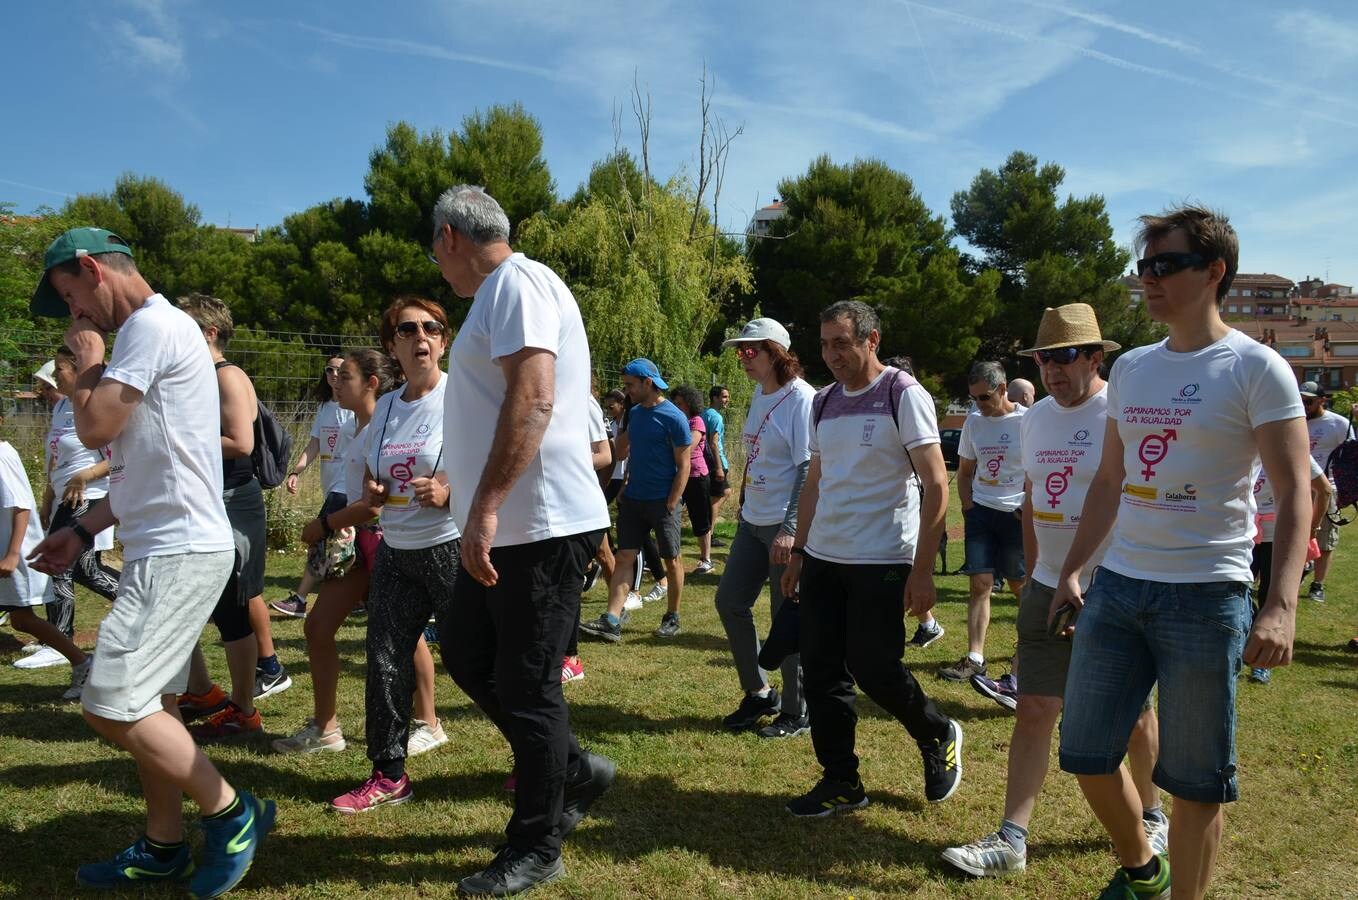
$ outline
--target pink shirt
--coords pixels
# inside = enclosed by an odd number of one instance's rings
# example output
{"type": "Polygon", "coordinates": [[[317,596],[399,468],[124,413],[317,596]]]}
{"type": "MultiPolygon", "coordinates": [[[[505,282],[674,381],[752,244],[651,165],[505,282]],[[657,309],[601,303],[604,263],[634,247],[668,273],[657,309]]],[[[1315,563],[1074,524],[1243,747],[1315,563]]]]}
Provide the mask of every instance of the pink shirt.
{"type": "Polygon", "coordinates": [[[701,416],[690,416],[689,421],[690,431],[696,431],[702,436],[692,444],[690,475],[707,476],[709,471],[703,452],[706,446],[706,425],[701,416]]]}

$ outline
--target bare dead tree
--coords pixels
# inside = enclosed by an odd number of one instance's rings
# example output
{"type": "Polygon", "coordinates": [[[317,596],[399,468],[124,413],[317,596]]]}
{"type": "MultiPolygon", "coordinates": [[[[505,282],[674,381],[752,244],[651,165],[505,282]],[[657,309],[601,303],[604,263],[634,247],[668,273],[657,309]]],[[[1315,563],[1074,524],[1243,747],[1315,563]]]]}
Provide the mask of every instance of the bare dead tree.
{"type": "Polygon", "coordinates": [[[716,87],[715,77],[710,75],[704,62],[700,83],[700,111],[701,119],[700,142],[698,154],[698,172],[689,235],[691,240],[697,238],[698,226],[709,188],[713,188],[713,241],[717,240],[717,202],[731,143],[743,132],[743,123],[733,131],[729,131],[722,120],[712,115],[711,106],[716,87]]]}
{"type": "Polygon", "coordinates": [[[650,216],[650,198],[651,180],[649,154],[649,136],[651,125],[652,107],[649,89],[643,96],[635,69],[631,96],[632,110],[638,124],[640,144],[640,159],[643,187],[643,206],[650,216]]]}

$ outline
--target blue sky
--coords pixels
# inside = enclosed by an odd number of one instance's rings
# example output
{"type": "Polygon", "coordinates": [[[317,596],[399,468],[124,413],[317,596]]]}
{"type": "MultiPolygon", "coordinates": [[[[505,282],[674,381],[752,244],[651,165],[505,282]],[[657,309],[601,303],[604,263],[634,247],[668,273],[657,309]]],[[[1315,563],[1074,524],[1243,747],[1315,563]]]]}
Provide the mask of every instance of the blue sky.
{"type": "MultiPolygon", "coordinates": [[[[396,119],[450,131],[472,110],[519,100],[543,124],[546,160],[565,195],[613,145],[612,111],[627,107],[633,75],[652,96],[652,167],[663,176],[696,164],[699,79],[705,63],[716,82],[714,113],[745,132],[732,145],[720,217],[735,230],[820,152],[840,161],[874,156],[909,174],[932,209],[946,215],[951,194],[1019,148],[1066,167],[1069,192],[1105,194],[1119,239],[1127,243],[1137,214],[1189,197],[1227,210],[1241,235],[1243,270],[1358,282],[1358,9],[1352,2],[1144,2],[965,0],[755,3],[473,0],[396,0],[220,4],[170,0],[111,0],[98,4],[23,3],[7,7],[7,74],[0,84],[7,136],[0,154],[0,197],[24,212],[79,192],[106,191],[127,170],[163,178],[201,208],[205,222],[243,226],[276,224],[289,213],[334,196],[361,196],[368,154],[396,119]]],[[[636,137],[626,114],[624,140],[636,137]]]]}

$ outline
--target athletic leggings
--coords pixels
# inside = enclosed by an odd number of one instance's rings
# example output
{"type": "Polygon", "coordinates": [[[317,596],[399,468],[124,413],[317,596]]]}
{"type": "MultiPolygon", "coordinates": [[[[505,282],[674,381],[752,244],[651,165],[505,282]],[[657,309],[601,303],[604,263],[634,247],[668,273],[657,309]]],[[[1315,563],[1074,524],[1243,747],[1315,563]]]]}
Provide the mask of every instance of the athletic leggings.
{"type": "MultiPolygon", "coordinates": [[[[110,601],[115,599],[120,572],[103,564],[100,551],[91,549],[83,552],[66,572],[51,577],[55,601],[46,604],[47,620],[71,639],[74,635],[75,584],[79,583],[110,601]]],[[[108,501],[104,498],[83,501],[76,507],[62,501],[54,513],[49,533],[71,524],[100,504],[108,501]]]]}
{"type": "Polygon", "coordinates": [[[392,549],[384,539],[379,543],[369,588],[366,649],[367,672],[365,696],[367,752],[375,767],[389,778],[398,779],[403,775],[413,704],[414,676],[413,652],[432,614],[438,627],[445,622],[460,567],[460,538],[427,548],[408,550],[392,549]]]}

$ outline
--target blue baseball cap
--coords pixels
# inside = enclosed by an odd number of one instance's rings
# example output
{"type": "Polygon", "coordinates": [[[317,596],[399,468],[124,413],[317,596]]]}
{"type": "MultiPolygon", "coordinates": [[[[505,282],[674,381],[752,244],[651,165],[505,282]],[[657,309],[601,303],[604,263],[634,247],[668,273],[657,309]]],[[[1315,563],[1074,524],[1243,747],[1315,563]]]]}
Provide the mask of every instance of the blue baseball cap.
{"type": "Polygon", "coordinates": [[[668,389],[668,385],[663,379],[657,366],[647,358],[637,358],[626,364],[622,370],[622,374],[640,378],[650,378],[656,387],[662,390],[668,389]]]}

